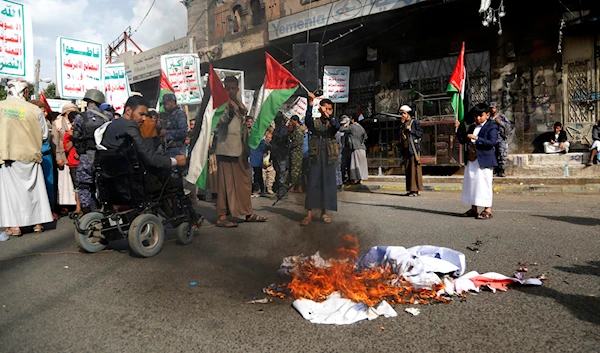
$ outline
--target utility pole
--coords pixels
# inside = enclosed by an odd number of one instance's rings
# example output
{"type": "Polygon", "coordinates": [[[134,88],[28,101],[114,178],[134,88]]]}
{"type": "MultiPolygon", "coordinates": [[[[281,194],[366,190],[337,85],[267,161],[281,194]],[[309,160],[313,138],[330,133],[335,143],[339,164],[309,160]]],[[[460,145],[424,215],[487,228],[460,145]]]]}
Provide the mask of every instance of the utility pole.
{"type": "Polygon", "coordinates": [[[38,59],[35,66],[35,77],[33,97],[32,99],[36,99],[38,98],[37,96],[39,91],[39,87],[40,77],[39,79],[40,73],[40,68],[41,64],[40,63],[40,59],[38,59]]]}

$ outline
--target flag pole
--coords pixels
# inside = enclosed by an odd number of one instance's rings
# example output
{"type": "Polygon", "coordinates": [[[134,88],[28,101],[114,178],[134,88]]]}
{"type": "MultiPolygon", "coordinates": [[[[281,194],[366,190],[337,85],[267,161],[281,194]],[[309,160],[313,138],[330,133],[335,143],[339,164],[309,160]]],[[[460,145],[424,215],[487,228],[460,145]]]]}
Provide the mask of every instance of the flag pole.
{"type": "Polygon", "coordinates": [[[302,82],[298,80],[299,85],[308,93],[314,93],[310,91],[302,82]]]}

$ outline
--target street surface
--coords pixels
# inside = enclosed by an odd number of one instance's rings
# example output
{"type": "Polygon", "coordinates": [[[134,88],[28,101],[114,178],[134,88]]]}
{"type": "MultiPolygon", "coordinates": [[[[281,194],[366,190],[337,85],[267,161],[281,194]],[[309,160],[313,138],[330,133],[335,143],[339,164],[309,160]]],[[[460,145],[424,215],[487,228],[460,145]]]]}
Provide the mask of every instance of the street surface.
{"type": "Polygon", "coordinates": [[[191,245],[181,246],[170,240],[155,258],[143,259],[131,256],[126,243],[112,244],[113,251],[96,254],[78,254],[71,221],[66,218],[60,220],[56,229],[37,235],[30,233],[0,244],[0,352],[420,352],[598,352],[600,345],[600,215],[597,195],[495,195],[494,219],[484,221],[455,217],[467,209],[456,192],[427,192],[419,198],[364,193],[344,192],[339,194],[339,212],[332,214],[334,224],[326,225],[316,219],[308,228],[298,226],[303,217],[303,195],[293,195],[272,208],[273,201],[265,198],[253,199],[256,213],[271,217],[267,223],[244,223],[234,230],[212,227],[216,217],[213,204],[200,202],[199,211],[208,219],[191,245]],[[406,306],[395,306],[399,317],[360,322],[349,326],[315,325],[305,320],[291,307],[292,299],[275,300],[269,304],[245,304],[250,300],[263,298],[262,287],[280,281],[277,271],[283,257],[298,254],[327,253],[339,245],[337,235],[344,232],[358,237],[363,251],[374,245],[414,246],[427,244],[448,247],[464,252],[467,258],[467,271],[496,272],[511,276],[521,262],[527,262],[531,277],[547,272],[548,279],[542,287],[514,287],[507,292],[470,294],[465,302],[421,306],[421,315],[413,316],[403,311],[406,306]],[[482,242],[478,252],[467,250],[478,238],[482,242]],[[24,257],[28,254],[68,252],[24,257]]]}

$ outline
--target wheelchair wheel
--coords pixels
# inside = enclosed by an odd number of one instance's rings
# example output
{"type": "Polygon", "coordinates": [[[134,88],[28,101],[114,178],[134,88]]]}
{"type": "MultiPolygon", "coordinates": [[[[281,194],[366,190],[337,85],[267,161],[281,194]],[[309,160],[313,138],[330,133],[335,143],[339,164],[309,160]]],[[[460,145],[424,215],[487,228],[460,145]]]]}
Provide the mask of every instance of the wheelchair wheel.
{"type": "Polygon", "coordinates": [[[187,245],[191,243],[193,239],[194,233],[194,231],[188,222],[183,222],[177,227],[176,232],[176,238],[178,243],[183,245],[187,245]]]}
{"type": "Polygon", "coordinates": [[[141,214],[133,220],[129,229],[128,236],[128,241],[131,248],[134,253],[142,257],[151,257],[159,253],[164,243],[164,228],[162,223],[157,216],[150,214],[141,214]]]}
{"type": "Polygon", "coordinates": [[[91,212],[82,216],[79,220],[79,228],[85,231],[84,233],[79,233],[76,229],[75,234],[75,238],[78,246],[82,251],[90,253],[95,253],[104,249],[106,245],[101,243],[101,237],[99,237],[102,227],[101,221],[105,216],[99,212],[91,212]]]}

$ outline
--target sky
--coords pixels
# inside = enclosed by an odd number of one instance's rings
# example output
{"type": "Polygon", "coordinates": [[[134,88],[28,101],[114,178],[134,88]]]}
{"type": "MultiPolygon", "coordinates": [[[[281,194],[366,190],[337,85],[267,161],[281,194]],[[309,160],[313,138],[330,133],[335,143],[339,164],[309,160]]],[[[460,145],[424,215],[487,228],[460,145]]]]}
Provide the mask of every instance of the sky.
{"type": "MultiPolygon", "coordinates": [[[[30,5],[32,14],[35,60],[41,59],[40,79],[49,78],[56,82],[55,67],[56,37],[61,36],[101,43],[106,47],[121,35],[129,25],[133,33],[139,25],[154,0],[17,0],[30,5]]],[[[148,50],[168,42],[185,36],[187,31],[187,12],[185,6],[181,4],[179,0],[156,0],[148,16],[136,32],[132,34],[132,39],[144,50],[148,50]]]]}

